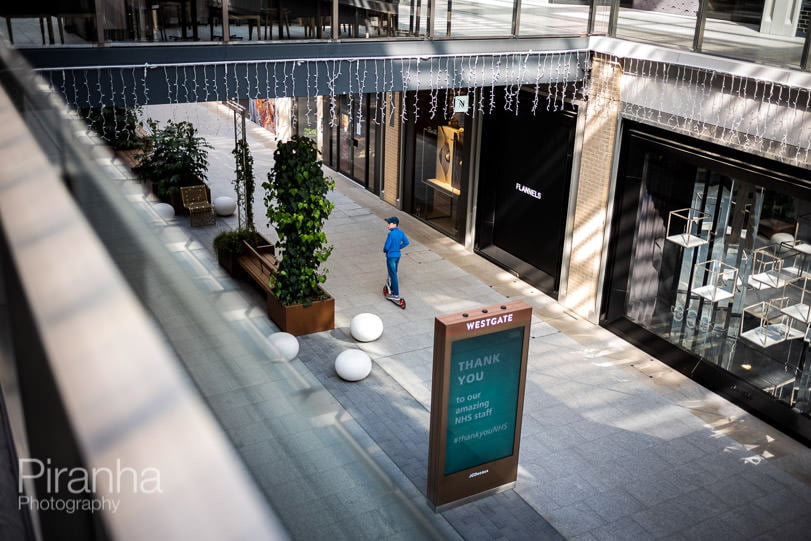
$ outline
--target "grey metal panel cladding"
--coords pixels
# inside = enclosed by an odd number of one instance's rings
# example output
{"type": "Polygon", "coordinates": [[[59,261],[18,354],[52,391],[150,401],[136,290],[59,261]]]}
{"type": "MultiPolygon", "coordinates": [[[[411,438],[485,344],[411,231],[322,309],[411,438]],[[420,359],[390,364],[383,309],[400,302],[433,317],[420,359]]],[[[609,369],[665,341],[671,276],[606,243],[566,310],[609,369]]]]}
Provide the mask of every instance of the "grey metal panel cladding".
{"type": "Polygon", "coordinates": [[[582,82],[589,64],[586,38],[548,38],[527,40],[471,40],[273,44],[259,45],[215,45],[141,46],[59,49],[27,49],[22,51],[35,69],[72,104],[79,107],[106,105],[131,106],[137,104],[175,103],[235,99],[367,93],[437,88],[489,87],[493,85],[547,83],[557,81],[582,82]]]}

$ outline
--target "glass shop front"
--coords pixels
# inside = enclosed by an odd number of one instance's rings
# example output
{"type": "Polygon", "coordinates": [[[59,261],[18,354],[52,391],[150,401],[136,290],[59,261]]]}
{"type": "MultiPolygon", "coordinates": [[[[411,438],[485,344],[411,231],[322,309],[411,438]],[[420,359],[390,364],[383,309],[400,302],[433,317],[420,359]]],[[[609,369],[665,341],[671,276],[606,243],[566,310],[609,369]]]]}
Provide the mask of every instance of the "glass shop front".
{"type": "Polygon", "coordinates": [[[628,122],[623,132],[602,318],[602,324],[704,385],[798,437],[811,441],[811,367],[808,362],[811,318],[811,172],[660,130],[628,122]]]}
{"type": "Polygon", "coordinates": [[[559,289],[574,147],[577,114],[575,107],[567,104],[563,110],[556,108],[547,109],[544,101],[533,113],[534,91],[520,91],[516,110],[497,108],[483,119],[477,204],[476,252],[504,267],[550,296],[557,297],[559,289]]]}
{"type": "Polygon", "coordinates": [[[407,93],[405,102],[408,112],[417,111],[416,118],[409,114],[404,127],[404,170],[403,203],[405,210],[459,242],[464,241],[470,154],[471,112],[453,112],[454,91],[421,91],[407,93]]]}
{"type": "Polygon", "coordinates": [[[380,192],[377,156],[378,141],[377,98],[376,94],[344,94],[336,96],[335,120],[330,119],[329,104],[324,105],[324,113],[322,117],[324,136],[323,160],[325,164],[342,173],[375,194],[380,192]]]}

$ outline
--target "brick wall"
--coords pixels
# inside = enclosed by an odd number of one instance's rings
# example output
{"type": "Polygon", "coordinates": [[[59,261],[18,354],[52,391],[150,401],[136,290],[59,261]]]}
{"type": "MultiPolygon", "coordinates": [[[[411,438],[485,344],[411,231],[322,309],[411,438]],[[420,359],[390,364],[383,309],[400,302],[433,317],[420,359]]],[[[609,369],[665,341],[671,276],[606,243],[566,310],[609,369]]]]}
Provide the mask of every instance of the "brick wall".
{"type": "Polygon", "coordinates": [[[809,27],[809,19],[811,16],[811,0],[803,0],[800,13],[796,35],[798,37],[805,37],[809,27]]]}
{"type": "MultiPolygon", "coordinates": [[[[401,134],[401,119],[399,114],[392,115],[389,109],[385,117],[384,147],[383,152],[384,157],[383,170],[383,200],[398,207],[399,191],[401,134]]],[[[386,93],[384,98],[387,105],[392,100],[400,101],[401,93],[386,93]]],[[[399,112],[399,103],[395,110],[399,112]]]]}
{"type": "Polygon", "coordinates": [[[586,109],[586,120],[576,201],[570,263],[566,297],[561,301],[570,309],[596,323],[600,312],[597,304],[600,267],[602,259],[612,167],[619,111],[621,69],[615,58],[605,55],[595,54],[592,65],[589,100],[586,109]]]}

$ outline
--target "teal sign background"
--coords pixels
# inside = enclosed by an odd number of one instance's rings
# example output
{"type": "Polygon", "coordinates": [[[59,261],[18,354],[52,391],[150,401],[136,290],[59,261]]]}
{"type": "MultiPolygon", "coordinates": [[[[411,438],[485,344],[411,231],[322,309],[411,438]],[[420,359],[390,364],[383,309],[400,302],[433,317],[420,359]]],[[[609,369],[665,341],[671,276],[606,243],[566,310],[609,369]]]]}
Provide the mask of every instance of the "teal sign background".
{"type": "Polygon", "coordinates": [[[524,328],[520,327],[452,342],[451,350],[445,462],[444,471],[446,475],[512,455],[513,451],[524,333],[524,328]]]}

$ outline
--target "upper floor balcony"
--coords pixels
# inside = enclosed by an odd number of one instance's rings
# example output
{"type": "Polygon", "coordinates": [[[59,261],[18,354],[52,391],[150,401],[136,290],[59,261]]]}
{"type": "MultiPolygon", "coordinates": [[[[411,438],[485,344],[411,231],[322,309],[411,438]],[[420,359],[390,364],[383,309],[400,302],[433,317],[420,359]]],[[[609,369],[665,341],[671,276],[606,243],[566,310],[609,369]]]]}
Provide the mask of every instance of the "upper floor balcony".
{"type": "Polygon", "coordinates": [[[293,41],[350,42],[356,40],[440,40],[474,38],[505,39],[602,35],[785,68],[807,70],[810,44],[807,28],[811,3],[788,0],[680,0],[676,1],[650,0],[221,0],[32,0],[25,2],[5,2],[0,9],[0,32],[18,48],[83,47],[103,47],[163,43],[203,44],[286,43],[293,41]]]}

